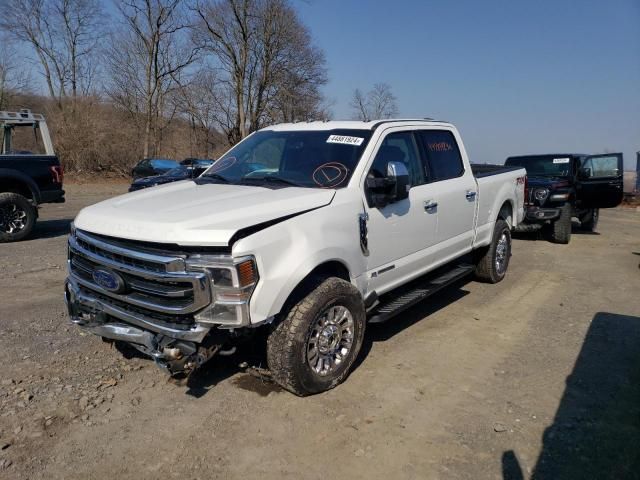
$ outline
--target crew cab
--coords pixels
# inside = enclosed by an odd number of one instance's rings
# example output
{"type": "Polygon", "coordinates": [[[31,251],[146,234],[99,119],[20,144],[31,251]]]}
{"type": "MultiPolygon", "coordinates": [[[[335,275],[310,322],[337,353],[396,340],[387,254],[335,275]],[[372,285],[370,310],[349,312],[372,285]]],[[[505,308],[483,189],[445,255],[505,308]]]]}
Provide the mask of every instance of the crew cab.
{"type": "Polygon", "coordinates": [[[21,240],[30,235],[38,216],[38,206],[44,203],[64,203],[63,170],[55,154],[44,115],[34,114],[27,110],[22,110],[18,112],[0,111],[0,192],[0,243],[21,240]]]}
{"type": "Polygon", "coordinates": [[[69,274],[64,291],[72,322],[108,341],[125,342],[150,356],[172,375],[186,376],[217,353],[232,353],[236,342],[261,328],[267,331],[267,363],[274,381],[299,396],[328,390],[346,378],[361,347],[367,323],[390,321],[400,312],[469,274],[492,284],[504,279],[511,255],[511,231],[523,218],[525,170],[519,167],[471,165],[457,129],[451,123],[420,120],[385,120],[368,122],[340,121],[281,124],[257,131],[232,148],[198,178],[134,192],[87,207],[77,215],[69,240],[69,274]]]}
{"type": "Polygon", "coordinates": [[[505,164],[509,166],[517,166],[526,168],[528,182],[525,219],[517,228],[521,231],[529,231],[547,227],[552,242],[566,244],[570,241],[572,230],[572,217],[578,217],[582,229],[593,232],[597,227],[600,208],[611,208],[619,205],[623,198],[623,157],[621,152],[595,155],[575,154],[553,154],[514,156],[507,159],[505,164]]]}

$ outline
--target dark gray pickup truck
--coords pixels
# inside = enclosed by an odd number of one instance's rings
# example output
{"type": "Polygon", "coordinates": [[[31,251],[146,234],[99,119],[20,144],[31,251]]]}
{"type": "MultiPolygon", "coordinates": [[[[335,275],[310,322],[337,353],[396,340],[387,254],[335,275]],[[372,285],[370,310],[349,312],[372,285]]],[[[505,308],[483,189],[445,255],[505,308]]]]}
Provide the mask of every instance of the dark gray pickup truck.
{"type": "Polygon", "coordinates": [[[46,122],[42,114],[33,114],[27,110],[16,112],[0,111],[0,243],[21,240],[28,236],[34,227],[38,214],[38,205],[45,203],[64,203],[63,170],[55,154],[46,122]]]}

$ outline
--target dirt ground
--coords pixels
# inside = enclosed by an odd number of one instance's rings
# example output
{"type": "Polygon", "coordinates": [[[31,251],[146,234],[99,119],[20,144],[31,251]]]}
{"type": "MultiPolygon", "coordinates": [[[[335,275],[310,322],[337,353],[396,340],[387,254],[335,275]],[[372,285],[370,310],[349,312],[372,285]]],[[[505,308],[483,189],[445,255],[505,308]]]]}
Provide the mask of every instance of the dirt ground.
{"type": "Polygon", "coordinates": [[[168,383],[165,374],[144,358],[124,359],[117,350],[68,324],[62,296],[68,224],[81,207],[125,190],[123,184],[68,186],[67,204],[43,206],[34,238],[19,243],[0,245],[0,478],[15,479],[214,479],[247,478],[276,479],[377,478],[412,479],[517,479],[640,478],[640,211],[619,209],[601,212],[600,235],[575,233],[569,245],[554,245],[530,235],[515,239],[508,278],[497,286],[465,281],[384,325],[370,326],[358,366],[346,383],[328,393],[300,399],[252,376],[238,366],[243,362],[264,365],[263,351],[255,341],[230,357],[214,359],[189,389],[168,383]]]}

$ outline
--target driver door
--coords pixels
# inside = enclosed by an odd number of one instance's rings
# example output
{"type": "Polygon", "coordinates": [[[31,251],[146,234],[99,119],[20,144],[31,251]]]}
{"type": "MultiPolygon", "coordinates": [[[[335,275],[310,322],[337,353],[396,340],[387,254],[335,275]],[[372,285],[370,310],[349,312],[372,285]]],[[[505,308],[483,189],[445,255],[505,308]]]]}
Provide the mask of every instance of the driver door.
{"type": "Polygon", "coordinates": [[[609,154],[593,155],[585,157],[581,160],[578,173],[577,192],[581,208],[610,208],[618,206],[623,198],[623,157],[621,152],[609,154]]]}
{"type": "Polygon", "coordinates": [[[370,289],[380,294],[390,290],[410,277],[414,276],[422,267],[426,268],[426,249],[435,244],[437,228],[437,213],[435,209],[425,208],[425,204],[429,199],[429,185],[425,184],[425,169],[418,151],[417,141],[413,132],[404,130],[387,133],[378,145],[373,162],[368,171],[369,176],[379,177],[384,176],[388,162],[403,162],[409,173],[410,188],[407,198],[390,203],[382,207],[366,206],[368,218],[367,227],[368,252],[367,263],[367,275],[370,289]]]}

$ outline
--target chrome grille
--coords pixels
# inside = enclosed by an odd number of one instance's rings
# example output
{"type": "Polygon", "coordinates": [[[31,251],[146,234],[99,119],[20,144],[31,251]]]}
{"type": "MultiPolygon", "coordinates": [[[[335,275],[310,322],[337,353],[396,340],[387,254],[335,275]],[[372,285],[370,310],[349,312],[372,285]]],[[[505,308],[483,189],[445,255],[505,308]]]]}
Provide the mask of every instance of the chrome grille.
{"type": "Polygon", "coordinates": [[[207,306],[211,301],[209,278],[204,272],[186,272],[183,258],[174,256],[143,252],[126,248],[94,237],[84,232],[77,231],[69,239],[69,253],[68,264],[71,278],[85,289],[101,296],[104,301],[110,301],[119,305],[126,304],[147,315],[189,315],[207,306]],[[124,282],[125,287],[116,293],[107,290],[94,281],[94,272],[98,269],[108,269],[117,274],[124,282]]]}

